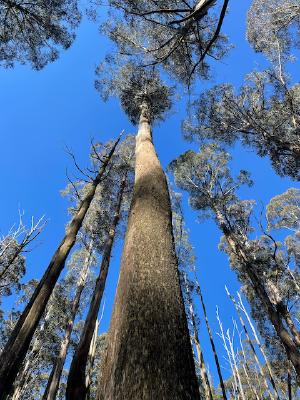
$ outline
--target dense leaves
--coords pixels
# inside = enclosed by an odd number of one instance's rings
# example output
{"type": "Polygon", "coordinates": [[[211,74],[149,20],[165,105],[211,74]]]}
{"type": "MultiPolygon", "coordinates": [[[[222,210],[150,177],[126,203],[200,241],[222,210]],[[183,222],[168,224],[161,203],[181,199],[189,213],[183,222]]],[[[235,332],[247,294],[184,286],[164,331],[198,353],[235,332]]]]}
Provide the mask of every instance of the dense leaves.
{"type": "Polygon", "coordinates": [[[117,44],[119,53],[133,58],[140,66],[162,64],[168,72],[186,84],[190,84],[194,74],[199,74],[204,78],[208,78],[208,64],[205,56],[210,56],[216,59],[222,58],[227,49],[227,41],[225,36],[220,34],[221,27],[225,16],[228,0],[218,3],[224,7],[219,12],[216,0],[162,1],[146,1],[110,0],[112,11],[111,16],[102,29],[117,44]]]}
{"type": "MultiPolygon", "coordinates": [[[[296,327],[299,313],[299,273],[291,263],[290,250],[263,229],[263,235],[251,240],[251,235],[254,229],[250,222],[253,202],[238,199],[236,191],[243,183],[251,183],[246,172],[242,171],[237,178],[232,178],[228,163],[231,157],[215,145],[203,145],[199,153],[191,151],[187,152],[171,163],[170,168],[174,173],[175,181],[179,187],[189,192],[191,206],[207,216],[213,217],[224,235],[221,241],[221,246],[229,255],[231,266],[236,270],[252,308],[252,315],[259,325],[262,334],[268,330],[273,329],[266,320],[266,315],[273,307],[281,317],[283,322],[296,342],[298,342],[299,327],[296,327]]],[[[279,217],[283,220],[288,217],[289,201],[297,215],[299,206],[297,196],[282,195],[279,199],[274,200],[273,208],[284,209],[279,217]]],[[[272,323],[276,329],[272,316],[272,311],[269,316],[272,323]]],[[[271,219],[272,201],[269,210],[269,219],[271,219]]]]}
{"type": "Polygon", "coordinates": [[[300,43],[300,5],[298,0],[253,0],[251,7],[248,13],[248,27],[247,36],[249,41],[256,51],[263,52],[266,56],[273,61],[278,62],[278,57],[282,54],[284,59],[290,59],[291,47],[295,46],[299,47],[300,43]]]}
{"type": "Polygon", "coordinates": [[[300,86],[297,84],[293,86],[287,85],[286,81],[271,70],[260,72],[254,72],[247,77],[247,81],[236,94],[234,88],[228,84],[216,86],[205,93],[193,104],[194,120],[186,120],[184,125],[187,137],[201,140],[210,139],[217,140],[231,146],[236,140],[241,140],[243,144],[254,148],[260,156],[269,156],[274,168],[279,175],[288,175],[295,179],[300,179],[299,173],[300,169],[300,86]]]}
{"type": "Polygon", "coordinates": [[[133,124],[137,124],[139,120],[141,110],[141,106],[145,101],[148,107],[150,120],[163,119],[164,113],[171,108],[171,98],[173,94],[173,90],[163,83],[160,78],[158,73],[152,69],[143,69],[132,63],[126,63],[121,68],[117,68],[114,60],[113,67],[109,64],[113,62],[113,59],[107,59],[107,62],[100,65],[97,69],[97,74],[99,78],[96,82],[96,88],[100,93],[103,99],[107,100],[109,96],[117,96],[120,98],[121,106],[133,124]]]}
{"type": "Polygon", "coordinates": [[[71,44],[74,39],[74,29],[78,24],[80,20],[80,16],[77,6],[77,0],[36,0],[32,2],[27,2],[23,0],[0,0],[0,66],[10,67],[14,66],[15,62],[31,64],[34,69],[41,69],[48,63],[57,59],[59,52],[59,48],[67,49],[71,44]]]}

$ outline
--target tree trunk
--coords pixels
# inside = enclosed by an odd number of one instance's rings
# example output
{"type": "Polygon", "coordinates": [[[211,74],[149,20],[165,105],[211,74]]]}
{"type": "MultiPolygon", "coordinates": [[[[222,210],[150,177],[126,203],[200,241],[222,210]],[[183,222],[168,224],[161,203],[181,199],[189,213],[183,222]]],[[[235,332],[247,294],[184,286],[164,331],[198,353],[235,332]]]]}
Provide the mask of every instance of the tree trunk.
{"type": "Polygon", "coordinates": [[[104,161],[96,177],[92,182],[88,191],[85,197],[82,201],[67,230],[66,234],[55,253],[45,273],[35,291],[32,297],[18,321],[0,357],[0,400],[4,400],[11,390],[14,381],[20,368],[30,344],[33,335],[46,306],[54,287],[65,264],[67,257],[75,242],[77,234],[82,225],[85,216],[93,199],[96,189],[104,174],[107,166],[111,158],[120,139],[119,137],[104,161]]]}
{"type": "Polygon", "coordinates": [[[208,319],[206,308],[202,294],[201,287],[196,277],[195,283],[196,281],[196,290],[199,295],[204,315],[206,324],[206,326],[209,336],[212,349],[214,356],[215,362],[217,369],[218,374],[221,388],[223,397],[223,400],[227,400],[226,390],[225,387],[222,374],[220,365],[212,333],[208,319]]]}
{"type": "MultiPolygon", "coordinates": [[[[243,319],[238,305],[234,297],[228,291],[227,287],[225,287],[228,296],[233,303],[238,315],[241,324],[246,336],[249,345],[253,354],[256,363],[259,369],[259,371],[263,379],[264,383],[266,389],[269,390],[269,387],[266,376],[260,362],[256,351],[245,323],[243,319]]],[[[276,400],[280,400],[280,399],[275,382],[272,371],[271,366],[255,331],[254,336],[257,344],[264,358],[268,372],[270,381],[276,395],[276,400]]],[[[271,400],[275,399],[270,391],[269,395],[271,400]]],[[[247,320],[249,317],[247,313],[247,320]]],[[[252,332],[254,328],[253,325],[252,332]]]]}
{"type": "Polygon", "coordinates": [[[252,264],[241,246],[239,241],[237,241],[233,232],[227,227],[222,214],[219,210],[215,210],[217,219],[220,227],[223,232],[228,244],[232,250],[239,258],[245,273],[248,277],[256,294],[264,306],[270,321],[272,324],[280,340],[286,351],[288,359],[290,360],[294,367],[299,380],[300,378],[300,352],[298,346],[294,343],[293,339],[283,324],[284,316],[276,309],[271,301],[265,288],[255,271],[252,264]]]}
{"type": "Polygon", "coordinates": [[[93,248],[93,242],[91,239],[88,250],[88,254],[84,262],[77,285],[76,291],[72,306],[71,313],[66,329],[64,337],[61,343],[60,351],[58,356],[53,366],[47,385],[45,392],[43,396],[43,400],[55,400],[57,392],[59,388],[59,384],[69,345],[73,328],[74,322],[79,308],[81,296],[82,292],[84,288],[90,267],[93,248]]]}
{"type": "MultiPolygon", "coordinates": [[[[91,343],[88,358],[89,368],[88,366],[88,371],[86,371],[86,392],[87,390],[86,400],[90,400],[91,398],[91,391],[92,377],[92,373],[94,366],[96,351],[97,346],[97,342],[99,326],[102,318],[100,318],[100,322],[99,322],[97,318],[95,325],[94,334],[91,343]]],[[[102,314],[103,315],[104,308],[103,307],[102,314]]]]}
{"type": "Polygon", "coordinates": [[[105,400],[151,400],[155,399],[174,400],[199,400],[199,393],[185,312],[179,280],[178,268],[172,230],[172,221],[170,201],[166,178],[158,159],[153,145],[147,105],[142,103],[139,130],[136,140],[136,154],[135,183],[122,259],[120,276],[108,338],[108,348],[102,371],[102,395],[105,400]]]}
{"type": "Polygon", "coordinates": [[[297,329],[292,318],[288,309],[280,293],[278,286],[270,279],[266,278],[266,290],[274,307],[282,317],[290,331],[293,337],[294,342],[299,348],[300,344],[300,333],[297,329]]]}
{"type": "Polygon", "coordinates": [[[201,347],[199,338],[197,322],[196,321],[196,316],[194,310],[193,302],[190,290],[187,281],[186,274],[184,274],[184,278],[187,300],[189,308],[190,319],[193,330],[193,334],[192,339],[195,345],[197,354],[197,362],[200,370],[200,374],[205,393],[205,399],[213,400],[213,397],[209,380],[201,347]]]}
{"type": "Polygon", "coordinates": [[[115,215],[111,225],[102,258],[101,266],[98,278],[97,278],[90,306],[78,347],[77,348],[73,357],[70,368],[68,377],[66,393],[66,400],[76,400],[80,399],[84,400],[87,392],[86,381],[86,369],[90,347],[94,332],[100,306],[104,290],[110,262],[111,254],[117,227],[120,218],[123,195],[126,185],[126,174],[122,181],[118,197],[115,215]]]}
{"type": "Polygon", "coordinates": [[[19,381],[18,386],[14,390],[12,395],[11,400],[22,400],[25,391],[31,378],[30,373],[32,368],[36,367],[38,362],[36,359],[42,347],[42,343],[41,338],[45,329],[45,323],[46,325],[51,317],[52,310],[53,306],[51,302],[47,307],[44,320],[36,334],[34,339],[32,348],[28,356],[26,361],[17,377],[19,381]]]}

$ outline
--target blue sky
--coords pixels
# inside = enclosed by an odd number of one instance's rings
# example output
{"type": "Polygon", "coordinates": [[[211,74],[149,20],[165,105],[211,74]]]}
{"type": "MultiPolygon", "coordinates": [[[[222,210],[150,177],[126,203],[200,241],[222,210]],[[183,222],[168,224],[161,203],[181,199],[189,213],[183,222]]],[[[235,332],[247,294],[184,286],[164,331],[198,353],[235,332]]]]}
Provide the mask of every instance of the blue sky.
{"type": "MultiPolygon", "coordinates": [[[[81,166],[87,165],[90,137],[103,141],[116,137],[123,128],[128,134],[136,131],[128,121],[115,98],[104,104],[94,88],[95,68],[109,49],[108,41],[100,36],[97,25],[84,18],[79,28],[75,42],[69,50],[61,53],[60,59],[39,72],[33,71],[27,66],[18,66],[10,70],[0,70],[0,100],[1,122],[0,163],[1,186],[0,207],[1,212],[0,233],[5,233],[18,219],[18,208],[24,209],[28,222],[33,214],[37,218],[45,214],[49,222],[40,239],[39,245],[28,255],[26,280],[32,278],[40,278],[63,235],[68,218],[67,212],[68,202],[58,193],[67,183],[65,170],[74,171],[72,163],[64,150],[65,145],[71,146],[81,166]]],[[[226,255],[217,250],[220,235],[213,222],[197,223],[197,213],[190,210],[185,200],[184,208],[186,221],[198,260],[198,269],[212,327],[217,330],[215,308],[218,304],[225,327],[231,327],[231,321],[234,311],[226,296],[224,289],[226,283],[233,293],[239,287],[234,274],[230,270],[226,255]]],[[[221,62],[212,64],[213,79],[208,83],[200,83],[195,90],[194,96],[203,88],[221,82],[228,82],[238,85],[242,82],[243,76],[258,64],[264,63],[263,58],[254,54],[245,39],[246,12],[251,0],[231,1],[230,10],[225,22],[223,31],[227,33],[235,46],[228,57],[221,62]]],[[[237,173],[241,169],[249,170],[255,183],[254,187],[241,190],[241,196],[265,204],[275,195],[296,184],[289,180],[278,177],[273,171],[268,159],[260,159],[250,150],[237,145],[233,150],[232,170],[237,173]]],[[[192,146],[183,140],[180,125],[186,114],[185,98],[175,103],[172,114],[166,121],[154,127],[154,138],[159,157],[164,167],[173,159],[192,146]]],[[[106,308],[101,330],[107,330],[113,299],[122,245],[118,244],[115,249],[106,291],[106,308]]],[[[200,328],[203,350],[212,375],[216,375],[204,324],[201,320],[200,328]]],[[[222,352],[220,340],[216,338],[218,347],[222,352]]]]}

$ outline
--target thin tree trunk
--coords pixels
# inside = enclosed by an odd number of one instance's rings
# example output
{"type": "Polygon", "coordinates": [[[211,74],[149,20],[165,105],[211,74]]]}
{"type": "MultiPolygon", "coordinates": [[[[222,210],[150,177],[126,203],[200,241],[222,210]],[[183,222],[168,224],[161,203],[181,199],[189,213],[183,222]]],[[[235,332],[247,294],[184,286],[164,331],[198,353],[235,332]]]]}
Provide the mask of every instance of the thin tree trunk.
{"type": "Polygon", "coordinates": [[[85,197],[82,201],[67,230],[66,234],[55,253],[45,273],[35,291],[32,297],[18,321],[0,357],[0,400],[4,400],[11,390],[14,381],[20,368],[30,344],[33,335],[61,272],[64,267],[66,259],[76,240],[77,234],[82,225],[85,216],[94,197],[98,185],[104,175],[107,166],[111,158],[120,139],[120,137],[114,145],[105,159],[95,179],[93,180],[85,197]]]}
{"type": "Polygon", "coordinates": [[[105,245],[99,275],[96,282],[89,310],[81,336],[79,344],[74,354],[71,364],[68,377],[66,393],[66,400],[76,400],[80,399],[84,400],[87,392],[86,381],[86,368],[88,360],[89,351],[95,328],[97,318],[104,290],[110,262],[111,254],[116,232],[117,226],[120,219],[123,196],[126,185],[126,173],[121,184],[118,196],[115,214],[108,235],[105,245]]]}
{"type": "Polygon", "coordinates": [[[247,255],[237,241],[234,235],[225,223],[222,213],[218,210],[214,210],[220,227],[223,232],[228,244],[234,252],[239,258],[244,271],[248,277],[256,294],[264,306],[270,321],[274,327],[274,328],[286,351],[288,359],[290,359],[295,369],[295,370],[300,381],[300,352],[298,346],[295,344],[293,339],[285,327],[283,322],[284,316],[280,313],[278,309],[275,309],[273,304],[269,297],[265,288],[255,271],[251,262],[250,263],[247,255]]]}
{"type": "MultiPolygon", "coordinates": [[[[225,287],[228,296],[233,303],[238,315],[240,321],[253,354],[256,362],[259,368],[260,373],[263,378],[266,389],[269,390],[269,387],[266,376],[259,360],[248,331],[243,319],[239,308],[234,297],[229,292],[227,287],[225,287]]],[[[257,344],[264,358],[268,372],[270,381],[276,395],[276,400],[281,400],[280,399],[275,382],[272,371],[271,366],[259,340],[256,340],[256,338],[258,339],[256,331],[254,335],[257,344]]],[[[270,391],[270,399],[274,399],[272,394],[270,391]]],[[[252,331],[254,329],[254,325],[253,327],[252,331]]],[[[248,320],[248,315],[247,318],[248,320]]]]}
{"type": "MultiPolygon", "coordinates": [[[[244,349],[241,333],[238,332],[240,341],[240,344],[243,357],[243,362],[240,362],[242,365],[249,388],[256,398],[256,400],[260,400],[260,398],[256,389],[256,384],[254,387],[253,385],[250,376],[249,378],[249,373],[251,373],[251,370],[247,361],[246,355],[244,349]]],[[[236,330],[239,331],[237,325],[235,321],[236,330]]],[[[268,386],[267,389],[270,393],[268,386]]],[[[272,398],[274,397],[270,396],[271,399],[274,399],[272,398]]],[[[256,382],[257,385],[260,382],[256,382]]]]}
{"type": "Polygon", "coordinates": [[[285,318],[284,316],[287,325],[289,328],[293,336],[295,344],[300,348],[300,334],[295,325],[290,313],[285,305],[284,306],[284,311],[283,311],[285,318]]]}
{"type": "Polygon", "coordinates": [[[88,253],[84,261],[83,269],[81,269],[80,276],[78,281],[75,295],[72,306],[71,313],[65,332],[64,338],[62,340],[59,354],[54,363],[47,385],[45,392],[43,396],[43,400],[55,400],[57,392],[59,388],[59,384],[69,346],[74,323],[79,307],[80,303],[81,295],[85,285],[89,270],[90,266],[93,249],[93,241],[91,240],[88,247],[88,253]]]}
{"type": "Polygon", "coordinates": [[[220,336],[223,342],[223,345],[227,355],[230,368],[232,372],[233,380],[233,385],[235,398],[238,397],[239,399],[239,394],[238,382],[236,374],[236,370],[235,370],[230,351],[227,345],[226,339],[223,328],[222,322],[220,318],[219,313],[218,307],[217,306],[216,314],[220,329],[220,336]],[[236,395],[237,393],[237,397],[236,395]]]}
{"type": "Polygon", "coordinates": [[[292,397],[292,387],[291,378],[290,367],[288,367],[287,380],[288,397],[288,400],[293,400],[292,397]]]}
{"type": "MultiPolygon", "coordinates": [[[[86,373],[86,386],[87,390],[86,400],[89,400],[91,395],[91,388],[92,378],[91,376],[94,365],[96,352],[98,333],[99,327],[102,317],[101,317],[99,323],[98,318],[96,321],[94,333],[91,343],[88,358],[89,367],[87,372],[86,373]]],[[[104,308],[103,306],[102,314],[103,316],[103,312],[104,308]]]]}
{"type": "Polygon", "coordinates": [[[169,193],[166,178],[156,154],[153,144],[147,104],[142,103],[139,130],[136,140],[136,154],[135,183],[121,265],[121,269],[108,338],[108,348],[102,371],[101,385],[105,400],[148,400],[153,399],[176,400],[199,400],[199,393],[183,300],[180,287],[179,276],[172,229],[172,219],[169,193]]]}
{"type": "Polygon", "coordinates": [[[225,387],[222,374],[220,365],[212,333],[208,319],[206,308],[202,294],[201,288],[199,282],[196,277],[195,281],[196,283],[196,290],[199,295],[204,315],[205,319],[206,327],[208,332],[211,345],[214,356],[215,361],[219,378],[220,384],[222,390],[223,400],[227,400],[226,390],[225,387]]]}
{"type": "Polygon", "coordinates": [[[199,366],[202,383],[204,386],[206,400],[207,399],[213,400],[213,396],[211,390],[210,384],[207,373],[203,355],[200,343],[197,324],[193,304],[193,302],[188,284],[186,274],[184,274],[185,290],[186,290],[187,300],[189,307],[189,312],[193,330],[193,335],[192,340],[195,345],[197,353],[197,362],[199,366]]]}
{"type": "Polygon", "coordinates": [[[231,339],[229,331],[228,329],[226,335],[229,344],[229,348],[232,360],[233,366],[233,367],[235,371],[238,383],[239,391],[240,395],[241,393],[242,400],[246,400],[246,399],[243,387],[239,370],[237,363],[236,356],[233,345],[233,335],[231,339]]]}
{"type": "Polygon", "coordinates": [[[283,300],[279,290],[277,286],[272,280],[268,279],[266,279],[266,286],[267,292],[269,295],[270,299],[278,313],[280,313],[280,314],[288,327],[293,337],[293,339],[295,343],[299,348],[300,344],[300,333],[297,329],[286,305],[283,300]]]}
{"type": "Polygon", "coordinates": [[[32,348],[28,357],[22,369],[18,375],[19,383],[16,389],[13,390],[12,400],[22,400],[23,395],[30,379],[29,372],[30,372],[30,368],[36,364],[36,358],[41,350],[42,344],[39,337],[45,329],[45,326],[50,318],[52,309],[52,305],[50,302],[50,307],[47,308],[46,313],[44,320],[39,329],[34,340],[32,348]]]}

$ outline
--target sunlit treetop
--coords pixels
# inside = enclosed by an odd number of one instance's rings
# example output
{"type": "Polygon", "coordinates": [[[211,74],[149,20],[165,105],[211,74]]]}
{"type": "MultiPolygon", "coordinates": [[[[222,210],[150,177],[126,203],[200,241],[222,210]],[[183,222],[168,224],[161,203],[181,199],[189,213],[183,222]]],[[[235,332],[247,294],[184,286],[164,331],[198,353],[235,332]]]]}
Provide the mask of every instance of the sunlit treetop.
{"type": "Polygon", "coordinates": [[[80,14],[77,7],[77,0],[36,0],[28,2],[23,0],[0,0],[0,66],[11,67],[17,62],[22,64],[29,63],[33,68],[38,70],[44,67],[48,63],[57,59],[61,48],[65,49],[69,48],[74,39],[74,28],[79,24],[80,18],[80,14]]]}
{"type": "Polygon", "coordinates": [[[300,230],[300,189],[290,188],[285,192],[272,198],[268,206],[267,211],[267,217],[270,229],[276,229],[285,228],[294,231],[300,230]]]}
{"type": "Polygon", "coordinates": [[[300,145],[299,134],[300,112],[300,88],[298,84],[290,86],[287,78],[271,70],[259,72],[254,72],[248,75],[245,83],[236,94],[232,85],[225,84],[216,86],[201,95],[192,107],[193,117],[185,121],[184,127],[187,138],[194,138],[199,140],[210,139],[231,145],[240,138],[244,144],[255,148],[260,156],[269,156],[276,172],[280,175],[287,175],[295,179],[300,179],[300,145]]]}
{"type": "Polygon", "coordinates": [[[252,185],[252,182],[247,171],[242,170],[236,178],[231,176],[229,163],[231,159],[230,155],[216,144],[211,143],[202,145],[199,152],[189,151],[186,152],[170,163],[169,169],[174,175],[175,182],[178,187],[189,192],[189,201],[193,209],[202,211],[204,217],[211,215],[211,211],[217,208],[222,209],[226,204],[227,210],[231,209],[232,218],[239,213],[245,214],[246,208],[251,209],[251,204],[243,204],[237,199],[236,190],[243,185],[252,185]]]}
{"type": "Polygon", "coordinates": [[[111,9],[109,20],[102,26],[103,30],[117,45],[121,54],[132,57],[141,65],[163,65],[168,72],[186,84],[190,84],[193,77],[197,75],[203,78],[208,78],[208,58],[221,59],[228,49],[226,37],[220,33],[229,0],[221,1],[213,0],[157,1],[151,0],[146,1],[110,0],[111,9]]]}
{"type": "Polygon", "coordinates": [[[288,250],[289,255],[294,259],[296,266],[300,267],[300,189],[294,188],[287,189],[287,191],[272,198],[267,207],[267,211],[266,215],[268,223],[269,230],[276,229],[284,229],[292,233],[285,238],[285,244],[288,250]]]}
{"type": "Polygon", "coordinates": [[[289,57],[293,46],[299,47],[300,43],[300,2],[297,0],[254,0],[248,14],[248,25],[247,36],[249,41],[256,51],[262,52],[272,60],[278,62],[278,56],[282,55],[285,59],[289,57]]]}
{"type": "Polygon", "coordinates": [[[115,64],[111,59],[107,59],[105,63],[101,64],[96,71],[99,78],[95,84],[103,99],[107,100],[109,96],[116,96],[120,98],[121,106],[128,117],[133,124],[137,124],[141,113],[141,105],[146,102],[149,112],[149,118],[151,121],[163,119],[164,115],[171,107],[172,103],[171,98],[173,94],[173,90],[162,82],[158,73],[152,68],[142,68],[132,63],[127,63],[118,69],[115,64]]]}

